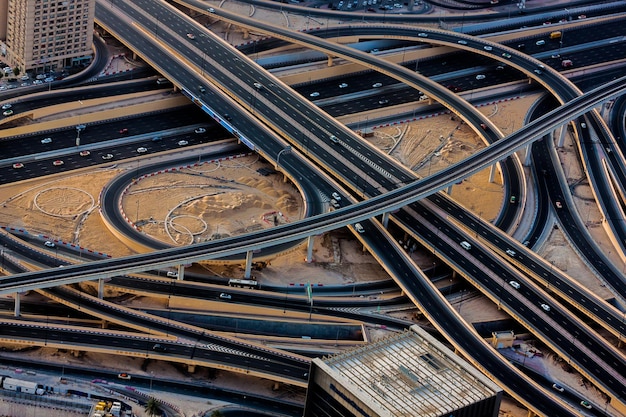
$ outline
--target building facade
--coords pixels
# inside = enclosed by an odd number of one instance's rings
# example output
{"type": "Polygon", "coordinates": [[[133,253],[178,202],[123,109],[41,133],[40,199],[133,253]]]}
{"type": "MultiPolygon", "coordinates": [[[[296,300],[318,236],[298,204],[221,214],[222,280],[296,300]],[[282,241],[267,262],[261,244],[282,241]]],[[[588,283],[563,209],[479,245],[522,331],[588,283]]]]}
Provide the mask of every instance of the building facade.
{"type": "Polygon", "coordinates": [[[61,70],[66,67],[89,62],[93,53],[92,49],[95,7],[95,0],[0,0],[0,38],[3,43],[1,47],[2,61],[12,68],[19,68],[20,72],[44,73],[61,70]]]}
{"type": "Polygon", "coordinates": [[[391,417],[396,416],[427,417],[497,417],[503,393],[501,388],[430,335],[417,326],[412,326],[410,330],[377,342],[326,358],[314,359],[311,366],[304,417],[391,417]]]}

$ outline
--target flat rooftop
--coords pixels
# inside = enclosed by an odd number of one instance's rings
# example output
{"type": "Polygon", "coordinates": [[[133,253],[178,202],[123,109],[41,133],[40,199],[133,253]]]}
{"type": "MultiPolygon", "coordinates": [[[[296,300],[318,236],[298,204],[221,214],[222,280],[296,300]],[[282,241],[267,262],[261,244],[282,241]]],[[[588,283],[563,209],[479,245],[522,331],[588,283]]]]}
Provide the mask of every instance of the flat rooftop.
{"type": "Polygon", "coordinates": [[[391,415],[424,416],[438,416],[497,395],[502,389],[468,363],[463,360],[442,344],[417,326],[412,326],[410,330],[362,347],[322,359],[323,363],[332,371],[336,372],[354,386],[351,391],[358,393],[359,398],[368,398],[373,403],[389,411],[391,415]]]}

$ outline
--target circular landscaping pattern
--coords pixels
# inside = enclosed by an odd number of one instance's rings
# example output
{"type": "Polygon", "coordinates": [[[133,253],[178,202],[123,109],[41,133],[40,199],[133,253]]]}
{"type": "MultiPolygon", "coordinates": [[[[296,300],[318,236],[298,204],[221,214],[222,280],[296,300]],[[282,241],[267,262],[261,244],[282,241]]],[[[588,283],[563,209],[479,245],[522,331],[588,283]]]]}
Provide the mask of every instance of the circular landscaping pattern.
{"type": "Polygon", "coordinates": [[[52,187],[41,191],[36,194],[33,200],[35,207],[42,212],[51,216],[67,218],[71,218],[93,209],[95,205],[95,200],[92,195],[80,189],[71,187],[52,187]]]}

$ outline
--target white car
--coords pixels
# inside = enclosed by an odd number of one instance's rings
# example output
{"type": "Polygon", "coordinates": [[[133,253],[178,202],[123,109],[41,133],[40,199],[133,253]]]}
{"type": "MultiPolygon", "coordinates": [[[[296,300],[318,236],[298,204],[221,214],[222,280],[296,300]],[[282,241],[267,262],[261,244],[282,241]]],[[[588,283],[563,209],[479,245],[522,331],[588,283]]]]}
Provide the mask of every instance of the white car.
{"type": "Polygon", "coordinates": [[[458,40],[457,43],[463,45],[467,45],[467,41],[463,40],[458,40]]]}
{"type": "Polygon", "coordinates": [[[201,127],[197,128],[193,131],[197,134],[201,134],[206,132],[206,129],[201,127]]]}
{"type": "Polygon", "coordinates": [[[331,195],[331,197],[337,201],[340,201],[341,200],[341,196],[336,192],[333,192],[331,195]]]}
{"type": "Polygon", "coordinates": [[[15,169],[19,169],[24,167],[24,164],[22,163],[15,163],[11,166],[15,169]]]}
{"type": "Polygon", "coordinates": [[[484,48],[484,50],[488,51],[492,51],[493,48],[490,46],[488,45],[486,45],[482,48],[484,48]]]}
{"type": "Polygon", "coordinates": [[[28,81],[30,79],[28,75],[23,75],[20,79],[23,81],[28,81]]]}
{"type": "Polygon", "coordinates": [[[82,150],[84,151],[80,151],[79,155],[83,157],[88,156],[90,155],[90,151],[88,150],[82,150]]]}
{"type": "Polygon", "coordinates": [[[546,311],[550,311],[550,306],[544,303],[543,303],[540,305],[543,310],[546,311]]]}
{"type": "Polygon", "coordinates": [[[7,103],[3,105],[2,106],[2,110],[7,110],[12,108],[12,105],[8,103],[7,103]]]}
{"type": "Polygon", "coordinates": [[[195,39],[195,35],[191,33],[187,33],[186,35],[189,39],[193,40],[195,39]]]}
{"type": "Polygon", "coordinates": [[[364,233],[365,231],[363,227],[360,223],[355,223],[354,226],[355,230],[359,233],[364,233]]]}
{"type": "Polygon", "coordinates": [[[516,289],[520,289],[521,286],[520,285],[517,281],[511,281],[510,280],[509,285],[512,287],[516,289]]]}
{"type": "Polygon", "coordinates": [[[146,153],[148,151],[147,148],[143,147],[140,147],[136,149],[137,153],[146,153]]]}
{"type": "Polygon", "coordinates": [[[426,33],[418,33],[418,37],[428,37],[428,34],[426,33]]]}
{"type": "Polygon", "coordinates": [[[554,383],[552,386],[552,388],[559,392],[564,392],[564,387],[557,383],[554,383]]]}
{"type": "Polygon", "coordinates": [[[102,159],[105,160],[109,160],[113,158],[113,155],[109,153],[109,154],[102,155],[102,159]]]}
{"type": "Polygon", "coordinates": [[[177,272],[169,271],[168,271],[166,275],[168,277],[176,278],[178,277],[178,273],[177,272]]]}
{"type": "Polygon", "coordinates": [[[373,88],[377,88],[382,87],[382,83],[378,83],[380,82],[373,84],[372,86],[373,88]]]}
{"type": "Polygon", "coordinates": [[[53,165],[56,166],[62,166],[64,163],[64,161],[60,160],[55,160],[54,162],[53,160],[53,165]]]}
{"type": "Polygon", "coordinates": [[[47,144],[52,143],[52,138],[48,137],[41,140],[42,145],[43,144],[47,144]]]}
{"type": "Polygon", "coordinates": [[[184,140],[180,140],[179,142],[178,140],[178,145],[180,146],[184,146],[188,145],[188,141],[184,140]]]}
{"type": "Polygon", "coordinates": [[[348,84],[346,83],[341,83],[340,85],[339,83],[339,88],[344,88],[348,87],[348,84]]]}
{"type": "Polygon", "coordinates": [[[13,115],[14,111],[11,109],[7,109],[9,110],[5,110],[3,113],[4,116],[9,116],[13,115]]]}
{"type": "Polygon", "coordinates": [[[50,83],[56,80],[52,77],[48,77],[44,79],[44,82],[50,83]]]}
{"type": "Polygon", "coordinates": [[[232,299],[232,296],[229,294],[225,293],[221,293],[219,296],[220,299],[228,299],[228,300],[232,299]]]}
{"type": "Polygon", "coordinates": [[[486,76],[482,74],[478,74],[477,76],[476,74],[476,79],[479,80],[485,79],[486,77],[486,76]]]}
{"type": "Polygon", "coordinates": [[[51,248],[54,248],[56,246],[54,242],[50,241],[45,241],[44,244],[44,246],[51,248]]]}
{"type": "Polygon", "coordinates": [[[318,92],[312,92],[310,95],[310,97],[317,97],[321,94],[318,92]]]}

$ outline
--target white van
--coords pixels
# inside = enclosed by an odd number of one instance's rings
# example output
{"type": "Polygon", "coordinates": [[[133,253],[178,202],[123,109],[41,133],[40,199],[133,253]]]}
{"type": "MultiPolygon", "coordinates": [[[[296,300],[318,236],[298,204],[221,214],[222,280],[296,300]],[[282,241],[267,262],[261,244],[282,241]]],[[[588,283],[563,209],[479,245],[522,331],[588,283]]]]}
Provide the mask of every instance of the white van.
{"type": "Polygon", "coordinates": [[[462,241],[461,243],[460,241],[460,246],[466,250],[471,250],[471,244],[466,241],[462,241]]]}
{"type": "Polygon", "coordinates": [[[537,46],[540,46],[545,44],[545,40],[538,40],[536,43],[537,46]]]}
{"type": "Polygon", "coordinates": [[[514,257],[516,254],[516,252],[510,249],[507,249],[506,252],[509,256],[514,257]]]}

